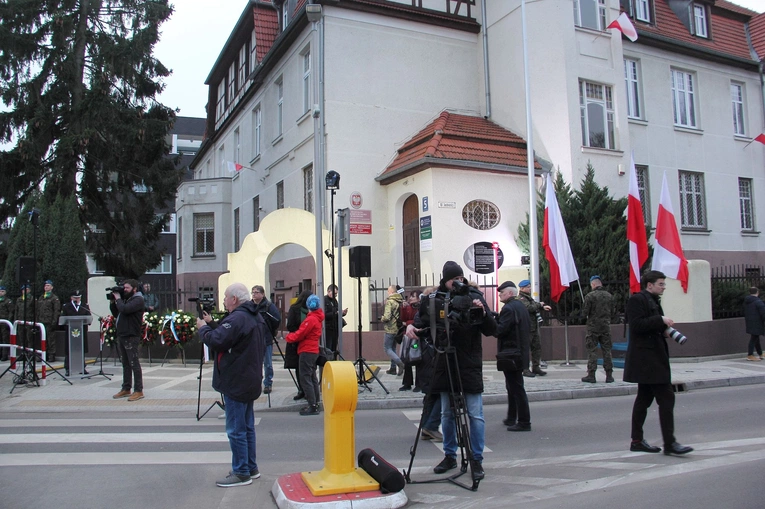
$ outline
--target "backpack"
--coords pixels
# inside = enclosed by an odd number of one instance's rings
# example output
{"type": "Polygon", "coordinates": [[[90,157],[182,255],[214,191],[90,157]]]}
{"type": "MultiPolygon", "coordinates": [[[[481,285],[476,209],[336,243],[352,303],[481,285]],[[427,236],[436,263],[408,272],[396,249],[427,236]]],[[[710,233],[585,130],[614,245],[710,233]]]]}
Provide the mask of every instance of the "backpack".
{"type": "Polygon", "coordinates": [[[402,321],[400,315],[400,304],[395,315],[395,323],[397,331],[394,337],[396,343],[401,345],[407,327],[402,321]]]}

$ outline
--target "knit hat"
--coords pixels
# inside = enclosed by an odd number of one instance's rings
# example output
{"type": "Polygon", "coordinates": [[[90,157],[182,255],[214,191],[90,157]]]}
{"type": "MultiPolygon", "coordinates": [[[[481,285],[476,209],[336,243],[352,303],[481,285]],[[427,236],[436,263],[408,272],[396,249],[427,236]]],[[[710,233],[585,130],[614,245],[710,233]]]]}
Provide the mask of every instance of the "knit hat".
{"type": "Polygon", "coordinates": [[[320,301],[319,297],[314,294],[312,294],[307,298],[306,303],[306,305],[308,309],[308,310],[313,311],[320,308],[320,301]]]}
{"type": "Polygon", "coordinates": [[[524,288],[530,286],[530,284],[531,284],[529,280],[523,280],[519,282],[518,287],[520,288],[524,288]]]}
{"type": "Polygon", "coordinates": [[[443,276],[443,280],[446,281],[453,279],[458,276],[462,276],[464,275],[462,267],[454,261],[447,261],[444,265],[442,271],[443,276]]]}
{"type": "Polygon", "coordinates": [[[507,288],[516,288],[516,286],[514,282],[510,281],[507,281],[503,283],[498,287],[498,291],[501,291],[507,288]]]}

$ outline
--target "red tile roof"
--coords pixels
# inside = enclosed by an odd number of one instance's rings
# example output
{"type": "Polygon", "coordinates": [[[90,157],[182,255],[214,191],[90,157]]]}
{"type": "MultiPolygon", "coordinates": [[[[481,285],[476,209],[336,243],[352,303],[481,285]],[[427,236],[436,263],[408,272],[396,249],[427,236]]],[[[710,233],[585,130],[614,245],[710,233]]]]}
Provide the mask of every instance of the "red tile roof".
{"type": "Polygon", "coordinates": [[[765,12],[756,16],[750,21],[749,26],[753,45],[756,52],[759,57],[760,61],[765,61],[765,12]]]}
{"type": "Polygon", "coordinates": [[[752,60],[744,28],[745,15],[751,15],[755,13],[724,0],[718,0],[711,9],[709,24],[709,38],[693,36],[669,6],[667,0],[655,0],[654,6],[656,18],[655,23],[651,24],[633,20],[639,33],[653,34],[690,46],[748,60],[752,60]]]}
{"type": "MultiPolygon", "coordinates": [[[[444,111],[437,118],[416,134],[399,149],[396,156],[392,162],[377,179],[388,183],[431,166],[441,166],[460,167],[460,162],[467,163],[462,166],[480,170],[483,164],[485,169],[497,169],[488,165],[512,166],[526,169],[527,164],[526,141],[512,132],[482,117],[459,114],[444,111]]],[[[540,165],[535,162],[535,168],[541,169],[540,165]]]]}
{"type": "Polygon", "coordinates": [[[279,25],[277,11],[271,6],[253,4],[254,27],[256,34],[256,59],[260,63],[273,45],[279,33],[279,25]]]}

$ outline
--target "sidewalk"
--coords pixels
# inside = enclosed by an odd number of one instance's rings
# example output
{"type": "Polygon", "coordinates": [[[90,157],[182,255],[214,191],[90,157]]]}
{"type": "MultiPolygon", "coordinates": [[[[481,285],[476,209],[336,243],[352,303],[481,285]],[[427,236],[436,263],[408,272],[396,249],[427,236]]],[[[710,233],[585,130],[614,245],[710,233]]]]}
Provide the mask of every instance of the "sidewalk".
{"type": "MultiPolygon", "coordinates": [[[[142,360],[145,399],[134,402],[111,399],[121,386],[121,366],[110,360],[103,365],[103,372],[113,374],[110,381],[100,375],[87,380],[71,376],[72,386],[49,369],[46,384],[39,387],[17,386],[12,392],[14,375],[9,371],[0,380],[0,412],[63,412],[92,411],[108,413],[128,411],[167,412],[183,412],[196,415],[199,395],[200,414],[204,412],[220,397],[211,387],[212,363],[204,364],[202,372],[202,390],[199,394],[199,364],[192,360],[185,367],[178,360],[161,366],[156,360],[150,367],[147,360],[142,360]]],[[[638,386],[621,381],[623,369],[614,369],[615,383],[605,384],[605,372],[599,367],[596,385],[579,381],[586,373],[586,362],[574,361],[575,367],[561,367],[561,361],[548,361],[547,376],[524,379],[530,402],[635,394],[638,386]]],[[[743,354],[732,358],[672,359],[673,382],[679,392],[706,388],[765,383],[765,362],[750,362],[743,354]]],[[[417,408],[421,406],[423,394],[399,390],[402,378],[385,374],[389,361],[368,362],[381,368],[378,378],[390,393],[388,395],[374,378],[369,384],[371,391],[359,386],[358,409],[417,408]]],[[[273,391],[269,398],[263,394],[255,403],[256,412],[296,411],[306,403],[292,400],[297,391],[288,371],[281,368],[281,361],[274,358],[275,372],[273,391]]],[[[495,370],[495,362],[486,362],[484,366],[484,404],[505,404],[507,400],[503,374],[495,370]]],[[[89,364],[87,369],[92,374],[99,373],[98,365],[89,364]]],[[[207,418],[223,413],[216,405],[207,418]]],[[[0,374],[8,367],[8,362],[0,362],[0,374]]]]}

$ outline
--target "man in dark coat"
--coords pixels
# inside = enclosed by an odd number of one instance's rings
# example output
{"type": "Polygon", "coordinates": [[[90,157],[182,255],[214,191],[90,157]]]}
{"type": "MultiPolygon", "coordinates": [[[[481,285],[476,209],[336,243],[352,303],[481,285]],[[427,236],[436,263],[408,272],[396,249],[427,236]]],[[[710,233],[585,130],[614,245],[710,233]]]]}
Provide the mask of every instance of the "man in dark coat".
{"type": "MultiPolygon", "coordinates": [[[[470,435],[469,444],[472,454],[471,471],[475,480],[483,479],[484,473],[482,465],[484,444],[484,432],[485,424],[483,415],[482,398],[483,387],[482,334],[489,336],[496,332],[496,322],[482,294],[476,287],[470,286],[467,295],[460,296],[469,300],[473,307],[481,308],[482,318],[479,325],[449,318],[450,334],[449,338],[451,346],[455,348],[455,354],[446,354],[437,356],[432,380],[432,391],[441,393],[443,448],[446,457],[434,469],[434,473],[442,473],[457,467],[456,456],[457,452],[456,421],[452,408],[447,356],[450,356],[449,365],[453,366],[458,362],[461,385],[469,421],[470,435]]],[[[438,292],[442,294],[449,294],[453,304],[459,286],[468,285],[460,265],[449,260],[444,266],[438,292]]],[[[415,320],[415,327],[419,329],[430,325],[429,297],[424,297],[421,303],[419,312],[415,320]]],[[[436,321],[443,324],[444,320],[436,316],[436,321]]],[[[435,346],[441,350],[445,345],[440,344],[435,346]]],[[[460,387],[455,383],[455,392],[460,387]]]]}
{"type": "Polygon", "coordinates": [[[759,336],[765,334],[765,304],[759,297],[759,289],[756,287],[751,287],[749,293],[744,302],[744,313],[746,329],[746,333],[750,335],[750,340],[748,346],[748,353],[747,360],[752,361],[758,361],[763,360],[763,353],[759,336]],[[753,355],[756,349],[758,356],[753,355]]]}
{"type": "MultiPolygon", "coordinates": [[[[328,288],[327,293],[324,298],[325,327],[325,346],[333,352],[339,353],[338,348],[338,341],[340,332],[338,328],[339,317],[338,315],[340,312],[337,297],[338,287],[332,283],[328,288]]],[[[342,310],[342,316],[346,316],[348,309],[346,308],[342,310]]],[[[346,322],[343,319],[343,324],[346,322]]]]}
{"type": "Polygon", "coordinates": [[[254,401],[261,395],[266,332],[266,324],[250,298],[250,293],[244,284],[234,283],[224,291],[224,306],[229,312],[214,329],[202,319],[197,318],[197,326],[201,341],[211,349],[214,359],[213,388],[224,395],[226,427],[232,453],[232,470],[227,477],[215,483],[221,487],[241,486],[251,484],[253,478],[260,478],[256,460],[256,437],[254,423],[254,401]]]}
{"type": "Polygon", "coordinates": [[[136,401],[144,398],[143,389],[142,370],[139,359],[138,350],[141,334],[145,304],[142,295],[139,291],[140,282],[133,279],[128,279],[123,282],[124,292],[113,292],[110,304],[110,311],[116,318],[116,330],[118,350],[123,367],[123,380],[121,390],[113,396],[113,400],[128,397],[128,401],[136,401]],[[132,386],[133,390],[132,395],[130,391],[132,386]]]}
{"type": "Polygon", "coordinates": [[[529,405],[524,386],[523,370],[529,362],[530,324],[529,315],[524,305],[517,299],[518,289],[512,281],[507,281],[498,286],[499,299],[504,305],[498,317],[496,334],[498,341],[497,352],[517,351],[521,363],[516,370],[503,370],[508,394],[508,406],[507,417],[503,422],[507,427],[507,431],[518,432],[531,430],[529,405]]]}
{"type": "Polygon", "coordinates": [[[638,383],[638,390],[632,411],[631,451],[656,453],[661,451],[660,447],[652,446],[644,439],[643,425],[647,416],[647,411],[655,398],[659,408],[659,418],[664,444],[664,455],[690,453],[693,448],[677,444],[674,435],[674,404],[675,398],[671,381],[671,373],[668,348],[666,341],[667,328],[673,326],[674,321],[664,315],[659,300],[665,289],[665,275],[659,271],[651,270],[644,273],[641,279],[641,292],[632,295],[628,300],[626,311],[629,328],[629,341],[626,355],[623,381],[638,383]]]}
{"type": "Polygon", "coordinates": [[[259,285],[254,285],[251,292],[252,301],[266,324],[266,330],[264,362],[265,379],[263,385],[263,393],[268,394],[272,393],[273,377],[274,373],[273,368],[273,343],[275,340],[278,329],[281,324],[281,314],[276,306],[265,297],[265,290],[263,286],[259,285]]]}
{"type": "MultiPolygon", "coordinates": [[[[82,305],[81,301],[82,297],[80,290],[74,290],[70,297],[70,301],[65,303],[62,307],[61,316],[90,316],[91,313],[87,306],[82,305]]],[[[65,333],[65,368],[67,376],[69,376],[69,335],[67,326],[61,326],[65,333]]],[[[84,325],[81,331],[83,342],[83,354],[88,353],[88,326],[84,325]]],[[[83,374],[89,374],[85,369],[83,374]]],[[[85,365],[83,358],[83,368],[85,365]]]]}

